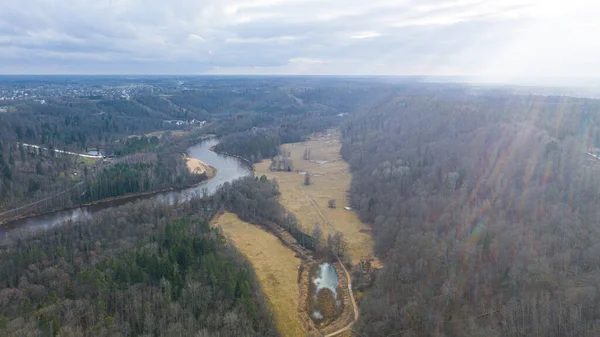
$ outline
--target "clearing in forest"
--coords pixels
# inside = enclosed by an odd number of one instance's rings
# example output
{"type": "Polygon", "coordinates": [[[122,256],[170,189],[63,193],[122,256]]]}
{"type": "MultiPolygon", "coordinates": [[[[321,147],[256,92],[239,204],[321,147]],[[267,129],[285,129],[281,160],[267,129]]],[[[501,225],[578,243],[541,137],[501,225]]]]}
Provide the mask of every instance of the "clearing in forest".
{"type": "Polygon", "coordinates": [[[264,160],[260,163],[255,165],[255,172],[256,176],[266,175],[269,179],[277,178],[281,193],[280,202],[291,212],[297,216],[301,228],[307,233],[311,233],[315,223],[319,223],[325,237],[333,232],[325,222],[324,217],[330,223],[334,230],[342,232],[348,245],[348,252],[354,264],[365,259],[374,259],[373,265],[377,268],[380,264],[373,254],[373,242],[370,232],[370,227],[360,221],[356,213],[345,209],[348,205],[347,196],[352,177],[349,166],[342,158],[340,154],[341,145],[340,134],[338,130],[330,130],[322,134],[315,135],[305,142],[286,144],[281,146],[281,153],[289,153],[292,161],[291,171],[270,171],[271,160],[264,160]],[[310,185],[304,185],[306,172],[310,173],[310,185]],[[329,200],[335,200],[335,208],[329,208],[329,200]]]}
{"type": "Polygon", "coordinates": [[[221,227],[225,235],[235,246],[241,252],[246,256],[253,266],[262,290],[266,295],[275,315],[277,329],[284,336],[302,336],[306,335],[298,316],[298,300],[299,290],[297,282],[300,259],[296,258],[293,251],[281,243],[277,237],[259,227],[240,220],[236,214],[226,212],[214,220],[213,225],[221,227]]]}

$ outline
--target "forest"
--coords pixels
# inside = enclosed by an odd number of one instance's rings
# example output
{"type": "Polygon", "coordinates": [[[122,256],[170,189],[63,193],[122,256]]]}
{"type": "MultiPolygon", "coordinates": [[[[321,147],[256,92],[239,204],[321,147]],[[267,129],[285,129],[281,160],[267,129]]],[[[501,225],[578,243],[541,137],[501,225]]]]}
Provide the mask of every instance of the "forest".
{"type": "Polygon", "coordinates": [[[25,102],[15,106],[13,113],[3,114],[0,127],[0,169],[5,173],[0,180],[0,210],[13,208],[27,203],[44,199],[70,189],[83,178],[100,167],[97,163],[83,160],[79,157],[55,154],[51,151],[36,150],[22,145],[21,143],[33,144],[50,149],[57,149],[83,153],[90,149],[100,150],[106,154],[126,155],[155,148],[158,142],[156,137],[147,138],[143,137],[120,140],[136,132],[152,131],[167,127],[162,121],[142,116],[135,117],[135,109],[130,109],[132,102],[125,105],[114,104],[107,101],[97,102],[98,106],[91,103],[51,101],[45,104],[25,102]],[[107,113],[109,106],[118,106],[123,109],[118,114],[107,113]]]}
{"type": "Polygon", "coordinates": [[[244,157],[253,163],[261,162],[261,159],[274,157],[277,153],[280,143],[280,139],[276,134],[263,131],[259,132],[249,131],[230,135],[223,138],[215,148],[215,150],[219,152],[232,154],[244,157]]]}
{"type": "Polygon", "coordinates": [[[343,137],[342,156],[350,163],[353,177],[349,200],[362,219],[372,225],[376,253],[384,260],[384,267],[378,274],[373,288],[361,302],[361,316],[356,329],[362,336],[388,336],[400,333],[404,336],[595,336],[600,334],[599,270],[600,212],[597,206],[600,196],[600,162],[586,153],[599,145],[600,127],[599,102],[595,100],[527,95],[461,95],[448,96],[428,95],[396,95],[369,109],[353,114],[342,126],[343,137]]]}
{"type": "Polygon", "coordinates": [[[226,242],[218,230],[210,228],[207,221],[214,213],[205,211],[214,204],[206,199],[196,198],[192,203],[169,205],[146,201],[105,211],[92,219],[75,221],[33,234],[14,235],[6,242],[0,243],[0,336],[78,336],[83,335],[106,336],[152,335],[163,336],[276,336],[272,315],[259,288],[250,264],[226,242]]]}
{"type": "MultiPolygon", "coordinates": [[[[277,182],[264,176],[243,178],[223,185],[213,196],[199,195],[186,202],[169,205],[150,200],[142,201],[103,211],[91,219],[71,221],[60,226],[33,232],[14,233],[0,245],[0,336],[38,335],[53,336],[100,335],[105,336],[149,335],[170,336],[190,335],[199,336],[273,336],[277,334],[274,328],[272,314],[259,288],[250,264],[228,243],[217,228],[211,228],[208,223],[221,210],[233,211],[241,218],[274,232],[284,228],[306,249],[316,249],[313,238],[299,230],[296,218],[284,209],[277,199],[279,192],[277,182]]],[[[330,249],[323,244],[322,250],[330,249]]]]}
{"type": "Polygon", "coordinates": [[[127,155],[132,153],[141,152],[146,152],[154,148],[158,145],[159,141],[158,137],[154,136],[149,138],[144,135],[140,136],[142,137],[137,137],[133,136],[126,139],[124,143],[123,148],[117,151],[116,150],[116,155],[120,156],[127,155]]]}
{"type": "MultiPolygon", "coordinates": [[[[15,216],[47,212],[128,194],[145,193],[169,189],[183,188],[198,183],[207,178],[205,174],[199,175],[190,173],[183,156],[190,137],[165,136],[159,141],[157,137],[135,137],[127,138],[122,149],[127,153],[119,157],[90,163],[79,157],[18,146],[11,146],[13,150],[5,151],[9,157],[19,156],[19,160],[14,161],[12,166],[9,159],[3,169],[9,172],[0,181],[0,209],[12,209],[32,201],[29,206],[6,213],[4,217],[9,219],[15,216]],[[18,148],[18,154],[12,154],[18,148]]],[[[3,157],[0,144],[0,162],[3,157]]]]}
{"type": "Polygon", "coordinates": [[[162,159],[157,159],[155,162],[130,164],[120,163],[103,170],[96,176],[87,181],[85,181],[81,188],[77,188],[74,193],[71,193],[71,200],[74,205],[130,194],[142,193],[174,188],[182,188],[199,182],[207,178],[205,172],[201,175],[194,175],[189,173],[183,163],[178,163],[179,168],[174,171],[168,167],[162,159]],[[181,175],[176,173],[181,171],[181,175]]]}
{"type": "MultiPolygon", "coordinates": [[[[219,151],[243,156],[252,161],[273,157],[279,144],[299,140],[311,133],[339,123],[341,119],[338,115],[353,106],[342,102],[353,102],[358,106],[374,100],[392,89],[389,85],[371,81],[272,78],[266,81],[262,78],[215,78],[189,77],[182,79],[171,77],[142,78],[102,77],[56,78],[33,77],[0,79],[0,89],[9,90],[31,91],[32,95],[47,91],[49,96],[42,100],[0,101],[0,108],[5,112],[0,115],[0,213],[32,203],[47,210],[59,207],[71,207],[74,200],[67,191],[83,192],[83,180],[90,180],[90,176],[102,178],[98,173],[102,166],[70,156],[56,156],[51,152],[32,151],[19,143],[34,144],[45,148],[84,153],[90,150],[99,150],[106,155],[123,157],[142,152],[165,153],[163,168],[172,171],[142,175],[160,179],[153,182],[154,187],[165,188],[168,181],[178,186],[189,180],[180,169],[180,159],[174,158],[173,147],[164,146],[165,137],[143,136],[154,131],[190,130],[194,127],[165,122],[175,120],[202,120],[208,123],[194,133],[223,137],[219,151]],[[124,89],[132,92],[125,97],[121,94],[124,89]],[[95,93],[87,95],[78,94],[87,91],[95,93]]],[[[116,194],[102,192],[93,197],[88,194],[86,201],[96,200],[102,196],[116,194]]],[[[178,146],[177,150],[183,153],[186,148],[178,146]]]]}
{"type": "MultiPolygon", "coordinates": [[[[438,84],[395,84],[354,80],[234,80],[205,82],[191,79],[186,88],[170,83],[155,92],[132,95],[130,100],[93,97],[20,104],[15,113],[3,114],[0,126],[0,210],[71,188],[71,192],[51,199],[62,207],[125,194],[187,186],[204,178],[190,175],[181,154],[202,135],[213,134],[222,138],[216,150],[256,161],[277,156],[280,144],[301,141],[312,133],[339,126],[342,132],[342,156],[350,165],[353,176],[349,197],[350,206],[372,227],[376,253],[385,264],[360,301],[360,319],[352,329],[362,336],[600,336],[599,273],[600,231],[599,188],[600,100],[514,93],[507,89],[490,90],[438,84]],[[18,146],[21,141],[57,148],[83,151],[90,147],[105,147],[122,156],[101,168],[58,156],[18,146]],[[174,127],[162,119],[206,119],[209,123],[186,138],[164,133],[161,137],[129,136],[174,127]]],[[[142,202],[101,213],[97,218],[74,222],[36,234],[15,236],[0,246],[0,335],[187,335],[196,330],[199,336],[275,336],[271,315],[248,263],[207,223],[220,209],[236,213],[241,219],[274,232],[286,230],[306,249],[327,252],[335,245],[316,234],[299,231],[296,218],[278,203],[278,182],[257,176],[224,184],[212,197],[205,196],[172,206],[142,202]]]]}
{"type": "MultiPolygon", "coordinates": [[[[332,96],[327,98],[332,100],[327,106],[322,104],[307,105],[311,108],[301,115],[294,110],[283,112],[275,115],[271,114],[263,115],[245,114],[241,116],[220,119],[207,129],[222,137],[216,148],[217,151],[241,156],[254,163],[275,157],[278,153],[281,144],[305,141],[307,137],[316,132],[320,132],[339,125],[347,112],[352,112],[370,104],[377,97],[389,91],[379,92],[374,89],[364,91],[356,89],[348,91],[355,94],[352,98],[355,106],[342,104],[348,93],[329,88],[329,90],[315,89],[311,94],[323,99],[324,91],[333,95],[339,95],[335,100],[332,96]],[[229,133],[224,133],[225,129],[229,133]]],[[[303,103],[313,97],[306,92],[295,93],[304,98],[303,103]]]]}

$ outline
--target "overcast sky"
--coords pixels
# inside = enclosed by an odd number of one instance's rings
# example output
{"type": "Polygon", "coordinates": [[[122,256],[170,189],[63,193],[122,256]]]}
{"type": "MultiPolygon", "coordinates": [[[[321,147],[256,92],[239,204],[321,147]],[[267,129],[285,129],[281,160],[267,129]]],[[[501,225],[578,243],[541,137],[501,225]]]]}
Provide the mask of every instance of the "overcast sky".
{"type": "Polygon", "coordinates": [[[466,75],[480,78],[534,76],[600,76],[600,5],[594,0],[340,0],[41,0],[0,0],[0,74],[201,74],[212,73],[235,74],[379,74],[402,75],[466,75]]]}

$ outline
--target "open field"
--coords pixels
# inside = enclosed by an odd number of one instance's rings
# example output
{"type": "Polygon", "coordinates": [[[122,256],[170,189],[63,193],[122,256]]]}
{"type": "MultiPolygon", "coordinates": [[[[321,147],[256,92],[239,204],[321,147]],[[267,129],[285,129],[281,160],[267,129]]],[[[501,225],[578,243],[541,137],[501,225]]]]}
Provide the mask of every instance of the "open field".
{"type": "Polygon", "coordinates": [[[171,135],[176,136],[184,136],[188,134],[190,132],[183,130],[163,130],[161,131],[157,131],[146,134],[146,137],[150,138],[151,137],[155,136],[161,138],[164,133],[169,132],[170,132],[171,135]]]}
{"type": "Polygon", "coordinates": [[[226,212],[214,220],[213,225],[221,227],[225,235],[248,259],[253,265],[262,290],[266,295],[275,314],[277,328],[283,336],[306,336],[298,315],[298,302],[299,290],[297,281],[298,275],[298,267],[301,262],[295,255],[293,251],[282,244],[277,237],[257,226],[242,221],[233,213],[226,212]]]}
{"type": "MultiPolygon", "coordinates": [[[[257,176],[266,175],[269,179],[276,178],[279,183],[281,194],[280,201],[287,209],[296,215],[301,227],[309,234],[312,230],[317,221],[325,235],[333,233],[323,218],[327,219],[334,229],[343,233],[348,244],[349,254],[355,264],[362,259],[374,258],[372,247],[374,243],[369,232],[370,227],[360,221],[355,213],[344,209],[347,205],[347,194],[352,177],[347,163],[341,158],[340,151],[341,146],[340,135],[337,130],[331,130],[327,133],[312,137],[308,142],[286,144],[282,146],[282,151],[289,151],[292,159],[292,172],[273,172],[269,170],[270,160],[265,160],[255,166],[257,176]],[[309,186],[304,186],[304,172],[311,172],[311,182],[309,186]],[[335,199],[336,209],[327,208],[329,199],[335,199]],[[310,160],[303,159],[306,149],[310,149],[310,160]]],[[[375,259],[373,266],[380,266],[379,262],[375,259]]]]}

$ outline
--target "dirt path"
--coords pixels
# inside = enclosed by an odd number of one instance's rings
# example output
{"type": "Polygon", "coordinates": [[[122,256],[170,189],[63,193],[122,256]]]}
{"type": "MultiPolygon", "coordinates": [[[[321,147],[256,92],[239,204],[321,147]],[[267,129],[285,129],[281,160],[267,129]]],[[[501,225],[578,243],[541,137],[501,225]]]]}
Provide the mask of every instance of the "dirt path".
{"type": "MultiPolygon", "coordinates": [[[[348,285],[349,295],[353,306],[354,314],[354,320],[346,326],[334,332],[325,335],[325,337],[332,337],[340,334],[351,329],[354,324],[355,324],[359,317],[359,311],[353,294],[350,274],[338,256],[336,254],[336,258],[343,269],[346,275],[348,281],[348,285]]],[[[332,231],[335,232],[335,230],[320,209],[316,202],[307,194],[305,194],[307,198],[312,205],[323,220],[332,231]]]]}

